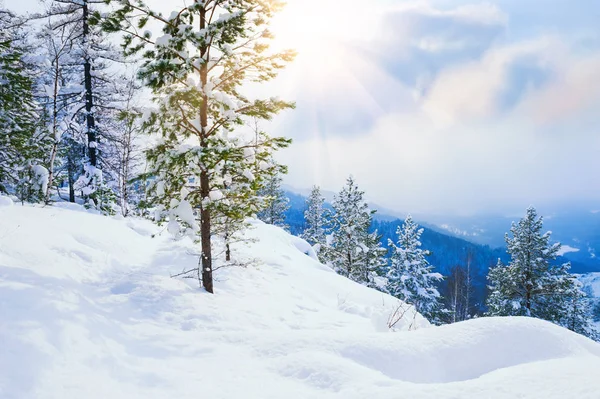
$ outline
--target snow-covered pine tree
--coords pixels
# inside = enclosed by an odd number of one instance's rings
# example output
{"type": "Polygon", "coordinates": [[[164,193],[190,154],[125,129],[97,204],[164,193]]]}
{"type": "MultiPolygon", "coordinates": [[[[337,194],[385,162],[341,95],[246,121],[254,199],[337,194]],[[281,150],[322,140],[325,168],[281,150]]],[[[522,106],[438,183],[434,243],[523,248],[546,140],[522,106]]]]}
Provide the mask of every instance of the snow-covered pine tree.
{"type": "Polygon", "coordinates": [[[495,266],[490,268],[487,276],[489,292],[486,302],[486,305],[488,309],[486,313],[491,316],[502,315],[507,315],[514,311],[513,306],[510,300],[506,300],[513,294],[508,288],[512,282],[517,276],[513,276],[514,272],[514,268],[510,270],[499,258],[495,266]]]}
{"type": "Polygon", "coordinates": [[[306,201],[306,209],[304,213],[305,229],[302,234],[302,238],[312,245],[317,255],[326,243],[325,224],[325,215],[323,206],[325,201],[318,186],[314,186],[312,189],[310,194],[306,201]]]}
{"type": "Polygon", "coordinates": [[[592,293],[590,289],[584,289],[583,284],[575,277],[573,277],[574,283],[566,294],[564,299],[555,305],[563,308],[564,319],[560,320],[559,324],[575,332],[589,337],[598,341],[600,340],[600,333],[594,327],[592,323],[593,319],[593,306],[592,293]]]}
{"type": "Polygon", "coordinates": [[[366,265],[363,270],[363,275],[360,281],[364,282],[365,285],[383,292],[387,292],[387,280],[385,277],[388,265],[388,260],[386,256],[388,250],[382,246],[381,240],[382,236],[376,230],[367,234],[365,242],[367,249],[365,260],[366,265]]]}
{"type": "Polygon", "coordinates": [[[338,273],[362,284],[376,286],[375,277],[382,263],[383,251],[377,239],[377,233],[369,233],[374,211],[369,209],[367,204],[364,200],[364,192],[359,190],[352,176],[347,179],[346,184],[339,193],[335,195],[332,205],[333,213],[329,216],[330,222],[330,229],[325,246],[322,251],[324,261],[328,264],[338,273]]]}
{"type": "Polygon", "coordinates": [[[258,192],[258,195],[264,200],[264,205],[257,215],[258,219],[268,224],[271,224],[283,228],[287,230],[290,227],[285,224],[285,214],[289,207],[289,200],[281,187],[282,179],[281,175],[279,173],[274,175],[266,181],[264,183],[258,192]]]}
{"type": "Polygon", "coordinates": [[[569,273],[569,263],[558,266],[550,265],[556,258],[561,246],[559,243],[550,244],[551,232],[542,233],[543,225],[543,218],[538,216],[534,207],[528,207],[525,217],[516,224],[512,223],[511,236],[507,233],[505,238],[511,259],[508,265],[504,265],[499,260],[497,266],[489,270],[488,278],[490,293],[487,302],[488,314],[503,316],[513,315],[534,317],[544,319],[566,327],[580,331],[583,320],[591,317],[589,308],[584,303],[585,296],[574,276],[569,273]],[[587,317],[581,315],[588,311],[587,317]]]}
{"type": "Polygon", "coordinates": [[[213,202],[213,232],[223,238],[225,246],[225,261],[232,261],[231,243],[248,241],[241,233],[251,226],[246,219],[252,216],[256,216],[265,205],[263,198],[260,194],[273,178],[283,173],[287,173],[287,167],[276,163],[273,157],[275,150],[287,145],[289,141],[274,140],[265,132],[259,130],[255,123],[254,141],[240,151],[227,158],[219,168],[223,182],[223,198],[213,202]]]}
{"type": "MultiPolygon", "coordinates": [[[[213,292],[213,260],[211,238],[214,232],[214,223],[228,203],[234,205],[241,186],[251,187],[253,180],[258,178],[245,160],[245,152],[254,147],[254,137],[246,137],[234,130],[250,118],[269,119],[283,109],[290,108],[293,104],[274,98],[263,100],[250,99],[242,94],[241,87],[247,82],[263,82],[274,78],[279,70],[294,58],[294,52],[268,53],[270,35],[267,29],[269,18],[282,6],[279,0],[213,0],[195,1],[164,16],[140,0],[109,1],[118,8],[107,15],[94,14],[105,30],[125,32],[124,45],[127,54],[142,53],[144,62],[139,75],[152,90],[159,107],[148,116],[145,128],[162,136],[160,142],[148,152],[150,172],[154,179],[155,204],[160,205],[159,218],[168,217],[171,231],[179,230],[182,225],[188,234],[199,235],[201,246],[198,277],[207,292],[213,292]],[[151,31],[141,32],[150,20],[162,26],[162,35],[153,40],[151,31]],[[228,175],[238,178],[237,188],[233,192],[228,175]],[[230,199],[226,196],[234,192],[230,199]]],[[[290,144],[287,139],[270,137],[267,141],[274,150],[290,144]]],[[[229,217],[241,218],[245,212],[228,212],[229,217]]]]}
{"type": "Polygon", "coordinates": [[[503,265],[499,260],[498,265],[490,270],[488,277],[490,289],[490,295],[487,302],[489,315],[519,315],[536,317],[546,319],[556,319],[551,304],[550,298],[557,295],[571,279],[568,273],[569,265],[565,264],[561,266],[554,267],[549,263],[556,259],[561,244],[550,244],[550,232],[542,233],[543,223],[543,218],[538,216],[536,211],[533,207],[529,207],[526,212],[526,216],[517,223],[512,224],[511,231],[512,237],[507,233],[505,238],[511,259],[509,265],[503,265]]]}
{"type": "Polygon", "coordinates": [[[38,201],[43,199],[47,183],[47,172],[42,163],[48,140],[39,127],[40,110],[34,98],[34,66],[24,58],[29,51],[25,36],[21,28],[23,22],[15,15],[7,10],[0,9],[0,192],[16,192],[23,201],[38,201]]]}
{"type": "Polygon", "coordinates": [[[324,253],[326,262],[338,273],[349,278],[354,275],[361,275],[360,270],[364,264],[364,253],[367,247],[364,243],[371,221],[372,212],[368,208],[367,203],[363,200],[364,192],[359,190],[351,175],[347,180],[345,185],[339,193],[335,195],[332,205],[334,212],[329,213],[330,225],[330,233],[327,238],[327,246],[324,253]]]}
{"type": "Polygon", "coordinates": [[[126,81],[114,68],[115,63],[124,62],[120,52],[114,48],[107,34],[94,25],[92,16],[105,2],[101,0],[47,0],[47,11],[34,17],[48,21],[45,29],[51,31],[66,43],[59,43],[67,53],[55,60],[60,66],[63,83],[60,95],[64,101],[63,106],[71,106],[75,111],[71,117],[68,130],[61,143],[59,153],[68,158],[61,163],[67,165],[71,187],[70,200],[74,200],[75,190],[80,191],[88,205],[108,213],[114,213],[116,209],[116,196],[111,186],[118,187],[118,177],[110,175],[108,165],[111,152],[104,148],[108,141],[114,139],[114,133],[111,129],[118,117],[118,113],[126,99],[126,81]],[[69,67],[69,74],[64,72],[69,67]],[[70,145],[74,148],[63,148],[70,145]]]}
{"type": "Polygon", "coordinates": [[[388,293],[410,304],[414,305],[417,311],[435,324],[439,324],[442,306],[440,296],[435,284],[442,279],[441,274],[433,272],[433,268],[426,259],[428,252],[422,249],[420,239],[423,229],[418,226],[409,214],[402,226],[398,227],[397,233],[398,237],[396,244],[389,239],[388,245],[391,250],[390,265],[387,273],[388,285],[388,293]]]}

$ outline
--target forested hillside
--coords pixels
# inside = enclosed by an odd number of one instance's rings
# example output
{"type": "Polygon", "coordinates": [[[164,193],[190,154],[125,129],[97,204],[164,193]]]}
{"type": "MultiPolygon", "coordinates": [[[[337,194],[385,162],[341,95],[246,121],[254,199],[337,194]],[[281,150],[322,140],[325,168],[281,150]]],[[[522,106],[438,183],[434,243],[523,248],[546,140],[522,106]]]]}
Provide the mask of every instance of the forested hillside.
{"type": "MultiPolygon", "coordinates": [[[[428,261],[434,266],[435,270],[443,275],[448,276],[452,268],[458,265],[464,266],[469,261],[473,273],[474,299],[479,310],[483,313],[486,294],[487,275],[490,267],[494,266],[499,258],[503,263],[508,262],[509,256],[505,246],[494,247],[487,245],[476,243],[449,233],[444,233],[442,228],[434,228],[426,223],[422,223],[424,231],[421,237],[422,246],[429,251],[428,261]]],[[[285,191],[286,195],[289,200],[289,208],[286,212],[286,222],[292,234],[300,235],[304,229],[304,213],[306,205],[306,197],[291,191],[285,191]]],[[[388,247],[388,240],[394,240],[398,227],[405,221],[390,215],[375,213],[371,230],[377,230],[381,237],[381,241],[384,247],[388,247]]],[[[560,256],[556,259],[556,264],[570,262],[572,273],[584,273],[594,269],[592,265],[574,260],[570,257],[560,256]]],[[[440,293],[445,296],[447,289],[447,279],[439,283],[440,293]]],[[[325,202],[324,207],[330,210],[331,204],[325,202]]],[[[506,221],[506,231],[510,226],[510,222],[506,221]]]]}

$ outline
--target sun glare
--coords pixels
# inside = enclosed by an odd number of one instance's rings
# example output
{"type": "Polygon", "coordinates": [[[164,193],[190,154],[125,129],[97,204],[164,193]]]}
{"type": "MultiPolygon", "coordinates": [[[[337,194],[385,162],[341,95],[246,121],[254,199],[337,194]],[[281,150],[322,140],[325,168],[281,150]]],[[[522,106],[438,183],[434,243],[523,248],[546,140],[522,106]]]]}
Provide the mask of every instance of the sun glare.
{"type": "Polygon", "coordinates": [[[292,48],[298,51],[300,57],[316,55],[333,51],[338,47],[356,38],[357,25],[353,26],[356,22],[356,13],[352,12],[354,0],[289,0],[283,11],[274,17],[272,24],[272,30],[276,37],[276,46],[292,48]]]}

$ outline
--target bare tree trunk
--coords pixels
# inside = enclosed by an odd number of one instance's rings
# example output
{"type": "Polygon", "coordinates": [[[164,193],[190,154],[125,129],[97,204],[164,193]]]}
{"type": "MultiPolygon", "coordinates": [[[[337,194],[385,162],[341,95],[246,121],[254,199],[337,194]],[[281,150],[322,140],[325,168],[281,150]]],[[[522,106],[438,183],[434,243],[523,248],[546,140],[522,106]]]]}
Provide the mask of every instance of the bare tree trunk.
{"type": "MultiPolygon", "coordinates": [[[[203,287],[210,293],[214,293],[213,285],[212,266],[211,231],[211,214],[209,209],[201,204],[201,246],[202,250],[201,259],[201,275],[203,287]]],[[[205,92],[208,79],[208,53],[209,47],[205,44],[201,49],[201,56],[204,61],[200,68],[200,78],[203,91],[202,96],[202,102],[200,112],[201,131],[200,144],[202,148],[206,148],[207,144],[208,108],[208,98],[205,92]]],[[[201,197],[203,201],[209,197],[210,189],[210,184],[208,170],[204,169],[200,175],[200,185],[201,197]]],[[[200,30],[206,29],[206,10],[201,6],[200,13],[200,30]]]]}

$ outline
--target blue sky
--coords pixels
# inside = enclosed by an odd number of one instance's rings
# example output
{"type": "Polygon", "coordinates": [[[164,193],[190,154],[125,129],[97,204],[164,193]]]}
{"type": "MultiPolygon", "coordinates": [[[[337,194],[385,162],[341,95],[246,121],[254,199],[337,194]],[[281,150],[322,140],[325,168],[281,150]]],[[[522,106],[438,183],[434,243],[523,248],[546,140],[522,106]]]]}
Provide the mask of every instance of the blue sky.
{"type": "MultiPolygon", "coordinates": [[[[521,0],[473,1],[437,0],[405,1],[383,0],[290,0],[287,9],[275,20],[273,28],[279,38],[275,45],[297,47],[300,56],[276,81],[256,91],[297,101],[297,110],[286,113],[264,127],[272,133],[293,137],[294,145],[279,156],[290,168],[286,183],[300,188],[318,184],[329,191],[337,191],[350,173],[373,201],[400,212],[469,213],[483,211],[513,212],[532,204],[600,199],[600,2],[593,0],[521,0]]],[[[35,0],[9,1],[4,5],[22,10],[35,8],[35,0]]],[[[160,0],[159,4],[167,13],[169,6],[160,0]]]]}

